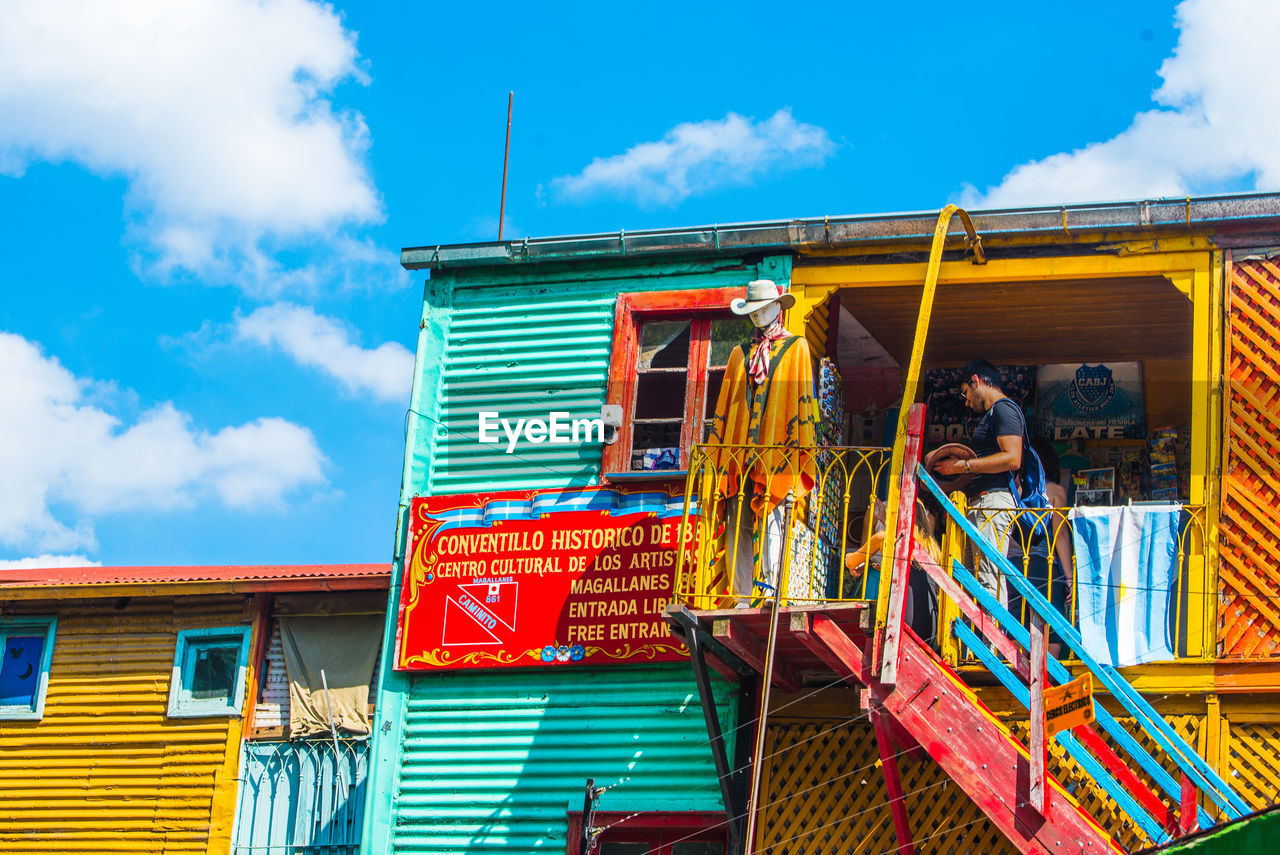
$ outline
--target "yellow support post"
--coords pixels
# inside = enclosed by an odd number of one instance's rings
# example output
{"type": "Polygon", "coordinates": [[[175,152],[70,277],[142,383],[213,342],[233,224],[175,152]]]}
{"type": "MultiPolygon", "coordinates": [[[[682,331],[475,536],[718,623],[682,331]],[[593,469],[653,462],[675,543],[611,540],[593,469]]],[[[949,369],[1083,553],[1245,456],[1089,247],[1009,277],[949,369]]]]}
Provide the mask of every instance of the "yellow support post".
{"type": "Polygon", "coordinates": [[[1206,436],[1208,477],[1206,494],[1204,551],[1206,595],[1204,605],[1204,636],[1203,655],[1210,660],[1217,657],[1217,616],[1219,555],[1218,551],[1226,419],[1226,392],[1224,379],[1226,342],[1226,253],[1214,250],[1211,265],[1210,305],[1206,309],[1210,315],[1210,381],[1206,436]]]}
{"type": "Polygon", "coordinates": [[[927,265],[910,359],[905,373],[903,390],[893,448],[885,523],[886,536],[882,549],[880,586],[878,592],[872,662],[875,670],[880,671],[889,598],[889,584],[894,546],[893,534],[896,530],[901,476],[907,435],[908,415],[917,395],[923,357],[942,258],[951,219],[958,214],[967,233],[966,244],[974,251],[974,263],[985,264],[985,255],[968,213],[954,205],[948,205],[940,212],[932,241],[929,260],[927,265]]]}
{"type": "MultiPolygon", "coordinates": [[[[1215,321],[1219,309],[1213,304],[1214,280],[1211,267],[1193,271],[1191,286],[1192,314],[1192,334],[1190,503],[1194,505],[1208,505],[1212,490],[1210,464],[1212,443],[1220,440],[1220,419],[1216,424],[1212,414],[1216,410],[1212,388],[1215,382],[1213,357],[1215,321]]],[[[1188,657],[1212,657],[1214,644],[1209,633],[1214,622],[1209,614],[1213,598],[1209,584],[1208,557],[1212,539],[1207,529],[1203,535],[1199,554],[1193,554],[1189,561],[1187,582],[1188,598],[1186,633],[1188,657]]]]}
{"type": "Polygon", "coordinates": [[[1230,779],[1229,764],[1225,756],[1227,747],[1225,729],[1226,721],[1222,716],[1219,696],[1215,693],[1205,694],[1206,708],[1206,718],[1202,729],[1205,734],[1205,748],[1202,756],[1218,774],[1228,780],[1230,779]]]}

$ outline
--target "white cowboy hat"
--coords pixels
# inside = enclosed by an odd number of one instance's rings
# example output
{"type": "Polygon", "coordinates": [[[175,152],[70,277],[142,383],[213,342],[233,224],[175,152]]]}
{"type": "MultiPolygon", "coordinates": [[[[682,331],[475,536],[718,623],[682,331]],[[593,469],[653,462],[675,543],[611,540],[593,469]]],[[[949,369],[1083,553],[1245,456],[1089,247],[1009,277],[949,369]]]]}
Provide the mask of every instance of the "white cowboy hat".
{"type": "Polygon", "coordinates": [[[732,300],[729,307],[732,312],[739,315],[747,315],[773,302],[778,302],[783,310],[789,308],[795,304],[795,296],[784,291],[771,280],[763,279],[749,282],[746,289],[746,297],[732,300]]]}

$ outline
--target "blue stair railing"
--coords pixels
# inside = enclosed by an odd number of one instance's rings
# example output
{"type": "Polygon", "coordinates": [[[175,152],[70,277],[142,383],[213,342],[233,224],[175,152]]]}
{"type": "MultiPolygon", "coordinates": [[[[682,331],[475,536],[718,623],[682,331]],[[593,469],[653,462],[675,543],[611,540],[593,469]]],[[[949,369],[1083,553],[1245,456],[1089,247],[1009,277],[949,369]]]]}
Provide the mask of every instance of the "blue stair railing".
{"type": "MultiPolygon", "coordinates": [[[[1007,584],[1022,595],[1028,607],[1057,635],[1094,677],[1133,718],[1142,729],[1201,793],[1218,806],[1228,820],[1251,812],[1245,801],[1112,666],[1102,664],[1089,654],[1077,629],[956,507],[921,466],[916,468],[919,480],[973,544],[1002,573],[1007,584]]],[[[1054,735],[1059,744],[1116,802],[1155,843],[1170,839],[1158,820],[1136,802],[1068,730],[1054,735]]],[[[1095,698],[1093,704],[1096,724],[1178,805],[1182,798],[1182,786],[1095,698]]],[[[986,614],[990,615],[1008,637],[1025,649],[1030,649],[1030,631],[990,594],[961,562],[955,561],[951,576],[986,614]]],[[[1030,706],[1029,689],[962,620],[956,620],[953,632],[1024,706],[1030,706]]],[[[1059,685],[1071,681],[1072,675],[1055,657],[1047,656],[1048,678],[1059,685]]],[[[1214,823],[1203,807],[1196,808],[1196,821],[1202,829],[1214,823]]]]}

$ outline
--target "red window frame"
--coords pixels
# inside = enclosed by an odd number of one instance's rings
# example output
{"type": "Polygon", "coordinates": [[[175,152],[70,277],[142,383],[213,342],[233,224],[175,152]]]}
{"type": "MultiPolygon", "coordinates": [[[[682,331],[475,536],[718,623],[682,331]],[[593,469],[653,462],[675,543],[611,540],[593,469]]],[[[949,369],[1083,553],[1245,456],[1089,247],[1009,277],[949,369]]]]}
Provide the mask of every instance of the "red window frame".
{"type": "MultiPolygon", "coordinates": [[[[672,843],[694,840],[723,842],[728,853],[728,823],[724,812],[660,812],[633,814],[618,812],[596,812],[592,826],[611,829],[602,839],[617,842],[648,842],[657,849],[658,855],[669,855],[672,843]]],[[[583,819],[582,812],[569,812],[566,855],[578,855],[583,819]]]]}
{"type": "MultiPolygon", "coordinates": [[[[623,413],[618,439],[614,444],[605,446],[602,457],[602,471],[606,479],[611,475],[630,475],[657,478],[678,476],[671,470],[640,473],[629,469],[634,435],[632,421],[635,407],[639,329],[643,321],[682,318],[701,313],[726,310],[731,300],[742,296],[742,287],[658,292],[640,292],[620,294],[615,302],[614,333],[606,398],[606,403],[621,405],[623,413]]],[[[681,465],[686,468],[691,447],[699,438],[706,413],[707,373],[710,321],[696,318],[691,331],[689,365],[686,388],[685,417],[681,432],[681,465]]]]}

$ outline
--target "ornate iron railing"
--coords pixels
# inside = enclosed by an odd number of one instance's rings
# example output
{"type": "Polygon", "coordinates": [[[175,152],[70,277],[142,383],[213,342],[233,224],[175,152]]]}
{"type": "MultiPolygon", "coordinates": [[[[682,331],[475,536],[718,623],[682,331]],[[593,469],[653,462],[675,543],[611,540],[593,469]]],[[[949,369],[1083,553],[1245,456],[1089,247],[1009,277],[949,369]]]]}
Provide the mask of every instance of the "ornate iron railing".
{"type": "Polygon", "coordinates": [[[685,522],[694,522],[695,537],[681,546],[676,583],[676,599],[696,608],[713,609],[760,602],[780,589],[782,602],[797,603],[863,599],[868,561],[846,570],[845,557],[873,535],[877,497],[884,498],[891,450],[877,447],[809,447],[698,445],[693,450],[686,487],[685,522]]]}
{"type": "MultiPolygon", "coordinates": [[[[950,498],[953,504],[975,517],[978,529],[992,533],[992,539],[1045,598],[1075,625],[1080,626],[1081,606],[1078,595],[1081,582],[1068,508],[1029,508],[1010,511],[988,509],[968,510],[964,494],[954,493],[950,498]],[[1032,533],[1042,522],[1041,534],[1032,533]]],[[[1153,597],[1169,597],[1169,628],[1174,651],[1179,658],[1211,656],[1211,649],[1195,634],[1203,631],[1202,617],[1210,603],[1206,572],[1206,505],[1183,504],[1179,512],[1173,570],[1168,587],[1146,588],[1144,592],[1153,597]]],[[[973,546],[956,525],[949,525],[941,535],[941,552],[949,557],[966,562],[974,552],[973,546]]],[[[944,657],[955,663],[957,652],[944,628],[948,623],[946,614],[940,615],[944,657]]],[[[1015,595],[1010,598],[1010,609],[1026,624],[1030,617],[1025,599],[1015,595]]],[[[1117,598],[1137,596],[1137,591],[1118,590],[1117,598]]]]}
{"type": "Polygon", "coordinates": [[[360,844],[368,767],[368,740],[323,738],[278,742],[246,742],[233,852],[247,855],[355,855],[360,844]]]}
{"type": "MultiPolygon", "coordinates": [[[[881,583],[883,504],[888,485],[891,449],[879,447],[800,447],[737,445],[696,445],[693,450],[686,486],[685,523],[693,523],[694,536],[681,545],[675,591],[677,601],[701,610],[760,604],[778,594],[783,605],[875,599],[881,583]]],[[[1009,511],[984,510],[978,513],[979,528],[993,531],[999,514],[1002,526],[996,538],[1012,561],[1065,616],[1078,623],[1077,574],[1068,509],[1034,508],[1009,511]],[[1048,534],[1029,541],[1028,532],[1041,520],[1048,534]]],[[[1206,655],[1202,637],[1209,593],[1206,577],[1206,506],[1183,505],[1178,528],[1176,572],[1169,592],[1172,636],[1178,657],[1206,655]]],[[[962,531],[928,503],[917,504],[914,526],[916,537],[945,568],[955,559],[970,563],[975,550],[962,531]]],[[[953,617],[944,598],[935,599],[938,643],[946,659],[955,665],[964,656],[948,630],[953,617]]],[[[1012,607],[1026,619],[1026,602],[1016,596],[1012,607]]],[[[953,494],[952,501],[964,510],[964,494],[953,494]]]]}

